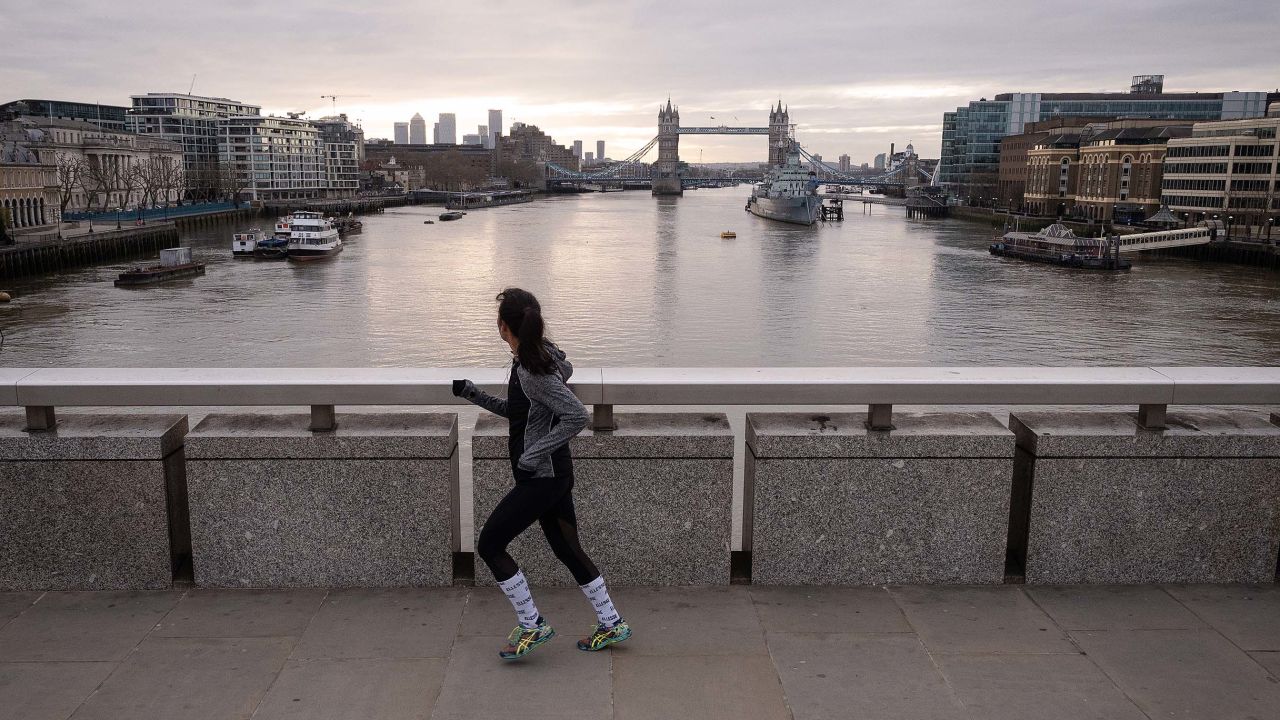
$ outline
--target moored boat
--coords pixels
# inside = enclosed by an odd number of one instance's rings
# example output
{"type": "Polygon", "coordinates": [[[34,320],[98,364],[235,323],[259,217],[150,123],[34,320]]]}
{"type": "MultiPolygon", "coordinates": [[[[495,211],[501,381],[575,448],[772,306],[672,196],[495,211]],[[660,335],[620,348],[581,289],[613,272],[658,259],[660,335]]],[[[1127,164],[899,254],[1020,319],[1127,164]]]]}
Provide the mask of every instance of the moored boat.
{"type": "Polygon", "coordinates": [[[232,251],[233,257],[240,258],[249,258],[254,257],[256,248],[259,243],[266,238],[265,234],[259,229],[255,228],[247,232],[233,234],[232,251]]]}
{"type": "Polygon", "coordinates": [[[439,215],[439,219],[442,221],[451,221],[461,219],[466,213],[459,211],[448,211],[439,215]]]}
{"type": "Polygon", "coordinates": [[[332,222],[316,212],[295,212],[291,219],[289,240],[287,244],[287,255],[289,260],[305,261],[330,257],[341,251],[343,246],[338,230],[334,227],[332,222]]]}
{"type": "Polygon", "coordinates": [[[278,260],[285,259],[288,254],[288,249],[289,237],[275,236],[276,237],[265,238],[259,241],[256,246],[254,252],[254,256],[259,259],[270,260],[278,260]]]}
{"type": "Polygon", "coordinates": [[[817,192],[819,185],[815,172],[806,170],[801,163],[798,146],[791,142],[783,164],[774,169],[770,177],[755,187],[746,207],[749,212],[760,217],[794,224],[813,225],[820,215],[822,201],[817,192]]]}
{"type": "Polygon", "coordinates": [[[205,274],[205,264],[192,261],[191,249],[187,247],[161,249],[160,263],[156,265],[135,267],[121,273],[113,284],[118,287],[132,287],[150,285],[177,279],[205,274]]]}
{"type": "Polygon", "coordinates": [[[1106,238],[1077,237],[1070,229],[1060,223],[1055,223],[1037,233],[1009,232],[989,247],[990,254],[1077,268],[1116,271],[1126,271],[1131,269],[1131,262],[1120,255],[1119,245],[1106,238]]]}

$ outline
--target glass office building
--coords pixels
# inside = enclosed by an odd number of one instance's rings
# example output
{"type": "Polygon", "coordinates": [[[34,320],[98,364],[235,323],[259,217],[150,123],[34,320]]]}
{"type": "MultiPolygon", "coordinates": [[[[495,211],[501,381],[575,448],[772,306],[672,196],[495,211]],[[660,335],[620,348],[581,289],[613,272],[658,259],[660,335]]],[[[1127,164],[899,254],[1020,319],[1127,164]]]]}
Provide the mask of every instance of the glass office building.
{"type": "MultiPolygon", "coordinates": [[[[1060,117],[1087,116],[1158,118],[1207,121],[1253,118],[1265,115],[1268,103],[1280,97],[1266,92],[1170,93],[1144,91],[1124,93],[1008,93],[973,101],[953,112],[944,113],[939,176],[938,181],[966,194],[983,194],[989,190],[994,195],[999,158],[1000,140],[1005,136],[1021,133],[1027,123],[1060,117]]],[[[1150,90],[1154,85],[1134,85],[1142,90],[1150,90]]]]}

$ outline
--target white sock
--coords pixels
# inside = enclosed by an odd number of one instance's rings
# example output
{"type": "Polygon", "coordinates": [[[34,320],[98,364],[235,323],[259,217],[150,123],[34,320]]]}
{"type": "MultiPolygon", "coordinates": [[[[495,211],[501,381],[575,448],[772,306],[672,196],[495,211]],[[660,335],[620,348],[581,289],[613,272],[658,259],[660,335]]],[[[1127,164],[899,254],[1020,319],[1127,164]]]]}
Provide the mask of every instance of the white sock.
{"type": "Polygon", "coordinates": [[[518,571],[515,575],[507,580],[498,583],[501,588],[511,603],[521,626],[527,629],[537,628],[537,622],[540,615],[534,603],[528,583],[522,571],[518,571]]]}
{"type": "Polygon", "coordinates": [[[602,575],[589,583],[580,587],[592,604],[597,615],[599,623],[607,627],[612,627],[620,621],[620,617],[613,604],[602,575]]]}

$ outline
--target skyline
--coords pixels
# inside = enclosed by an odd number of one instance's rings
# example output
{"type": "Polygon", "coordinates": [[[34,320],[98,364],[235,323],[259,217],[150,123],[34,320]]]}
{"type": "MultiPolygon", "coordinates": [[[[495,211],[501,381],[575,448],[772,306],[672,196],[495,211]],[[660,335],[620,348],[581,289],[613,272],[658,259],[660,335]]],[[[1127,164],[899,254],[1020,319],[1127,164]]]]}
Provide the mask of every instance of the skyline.
{"type": "MultiPolygon", "coordinates": [[[[316,118],[336,109],[324,95],[338,95],[336,110],[360,121],[369,137],[393,138],[393,122],[455,112],[460,129],[484,125],[490,108],[504,109],[504,135],[514,121],[537,125],[562,145],[603,140],[613,157],[625,157],[656,135],[656,110],[668,97],[681,108],[682,124],[764,125],[769,107],[780,98],[789,107],[802,144],[827,158],[847,153],[857,165],[894,144],[912,143],[926,157],[938,157],[942,113],[981,97],[1007,92],[1126,91],[1132,74],[1163,73],[1167,92],[1270,90],[1280,84],[1280,54],[1267,35],[1280,19],[1276,5],[1251,0],[1216,9],[1207,19],[1191,1],[1146,3],[1142,11],[1091,1],[1051,11],[1008,2],[956,5],[917,1],[886,7],[798,5],[792,22],[778,22],[776,5],[752,1],[675,6],[650,1],[597,6],[575,0],[547,1],[531,13],[526,4],[497,0],[480,9],[430,8],[393,0],[374,8],[356,8],[328,0],[284,7],[236,1],[217,6],[146,1],[126,18],[84,1],[56,7],[18,7],[6,10],[13,40],[0,50],[0,64],[7,68],[4,100],[32,97],[128,105],[130,94],[187,91],[195,74],[194,94],[228,97],[263,106],[269,114],[303,111],[316,118]],[[244,44],[247,28],[263,28],[273,54],[229,52],[244,44]],[[174,13],[200,33],[172,33],[174,13]],[[598,34],[566,31],[570,28],[602,28],[598,34]],[[816,21],[824,28],[819,39],[811,28],[816,21]],[[1223,53],[1228,43],[1244,52],[1223,53]]],[[[753,161],[765,151],[758,138],[683,137],[680,152],[687,162],[753,161]]]]}

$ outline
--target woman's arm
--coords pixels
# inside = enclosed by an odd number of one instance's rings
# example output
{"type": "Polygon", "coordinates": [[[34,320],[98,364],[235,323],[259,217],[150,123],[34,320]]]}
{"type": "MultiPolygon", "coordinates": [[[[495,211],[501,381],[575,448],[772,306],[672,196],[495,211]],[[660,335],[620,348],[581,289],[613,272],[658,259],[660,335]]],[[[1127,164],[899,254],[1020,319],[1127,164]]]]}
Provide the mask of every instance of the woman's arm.
{"type": "Polygon", "coordinates": [[[538,458],[550,453],[565,444],[584,429],[589,418],[585,407],[567,386],[558,373],[536,374],[520,371],[519,379],[523,390],[532,402],[537,402],[548,408],[558,419],[546,435],[524,449],[517,465],[527,470],[535,470],[538,458]]]}
{"type": "Polygon", "coordinates": [[[490,395],[478,388],[469,380],[457,380],[453,381],[454,394],[465,399],[482,408],[502,417],[509,417],[508,410],[508,400],[490,395]]]}

